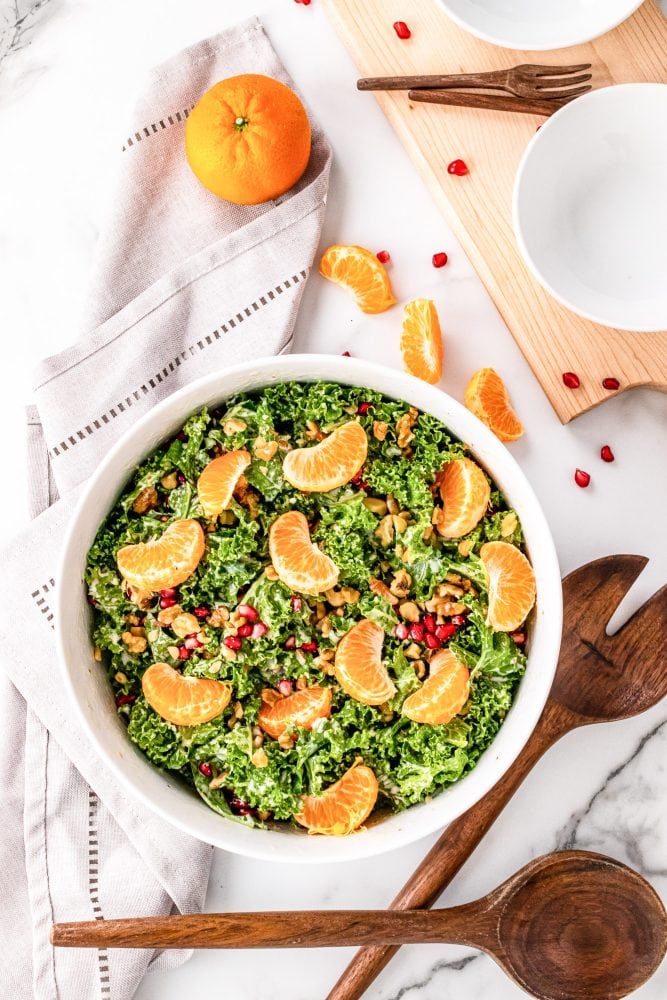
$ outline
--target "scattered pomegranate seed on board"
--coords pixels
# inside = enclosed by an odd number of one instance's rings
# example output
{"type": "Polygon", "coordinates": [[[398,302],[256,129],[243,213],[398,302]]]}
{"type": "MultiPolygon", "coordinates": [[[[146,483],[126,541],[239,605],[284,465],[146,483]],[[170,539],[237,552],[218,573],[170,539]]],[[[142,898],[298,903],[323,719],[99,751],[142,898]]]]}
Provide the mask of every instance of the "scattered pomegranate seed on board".
{"type": "Polygon", "coordinates": [[[580,387],[580,380],[577,374],[573,372],[564,372],[562,375],[563,384],[570,389],[576,389],[580,387]]]}
{"type": "Polygon", "coordinates": [[[385,250],[381,250],[375,255],[380,263],[385,264],[391,260],[391,256],[389,252],[385,250]]]}
{"type": "Polygon", "coordinates": [[[602,380],[602,385],[606,390],[611,391],[615,391],[620,388],[620,384],[619,380],[613,377],[608,377],[602,380]]]}
{"type": "Polygon", "coordinates": [[[312,0],[295,0],[296,3],[301,5],[308,6],[310,5],[311,1],[312,0]]]}
{"type": "Polygon", "coordinates": [[[615,457],[609,445],[605,445],[601,448],[600,455],[603,461],[610,463],[614,461],[615,457]]]}
{"type": "Polygon", "coordinates": [[[469,169],[466,163],[461,159],[455,159],[447,166],[447,171],[450,175],[461,176],[468,175],[469,169]]]}
{"type": "Polygon", "coordinates": [[[206,762],[203,762],[198,765],[198,769],[203,776],[207,778],[212,778],[212,768],[210,764],[206,762]]]}
{"type": "Polygon", "coordinates": [[[408,26],[405,22],[401,21],[397,21],[393,23],[393,27],[398,37],[403,40],[408,40],[411,36],[411,32],[408,26]]]}
{"type": "Polygon", "coordinates": [[[342,353],[343,358],[344,357],[351,357],[351,355],[349,351],[346,351],[342,353]]]}
{"type": "Polygon", "coordinates": [[[585,488],[589,486],[591,479],[590,474],[582,470],[576,469],[574,477],[575,482],[580,488],[585,488]]]}
{"type": "Polygon", "coordinates": [[[432,262],[434,267],[439,269],[443,267],[447,264],[448,260],[448,255],[444,252],[438,252],[433,255],[432,262]]]}

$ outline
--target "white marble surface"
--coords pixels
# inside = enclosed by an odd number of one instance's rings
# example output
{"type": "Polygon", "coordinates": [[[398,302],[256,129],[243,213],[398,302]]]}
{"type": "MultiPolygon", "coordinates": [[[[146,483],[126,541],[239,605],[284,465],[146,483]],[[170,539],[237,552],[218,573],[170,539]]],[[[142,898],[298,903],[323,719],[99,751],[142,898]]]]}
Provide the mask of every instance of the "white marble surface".
{"type": "MultiPolygon", "coordinates": [[[[664,521],[667,397],[647,390],[620,395],[566,427],[560,425],[528,367],[371,96],[356,94],[354,68],[326,21],[317,0],[308,8],[286,0],[190,0],[113,0],[0,0],[0,252],[1,260],[0,332],[5,346],[1,370],[0,417],[5,428],[4,471],[12,476],[12,489],[2,491],[2,537],[25,519],[21,408],[30,397],[30,370],[36,358],[65,346],[74,335],[105,200],[134,98],[146,69],[191,42],[256,11],[263,19],[272,41],[330,137],[336,153],[323,243],[357,242],[393,253],[392,278],[400,298],[424,294],[436,298],[443,322],[446,358],[443,388],[460,399],[468,375],[482,365],[494,365],[506,378],[528,432],[512,449],[532,481],[550,521],[565,573],[590,558],[613,552],[638,552],[652,558],[626,603],[625,615],[667,578],[664,521]],[[571,482],[576,465],[590,470],[594,483],[584,492],[571,482]],[[443,272],[431,268],[430,255],[441,248],[451,255],[443,272]],[[596,457],[601,444],[611,443],[618,461],[606,466],[596,457]]],[[[446,895],[454,904],[483,893],[530,858],[567,843],[609,853],[641,870],[665,897],[667,893],[667,704],[634,720],[572,734],[555,747],[528,780],[446,895]]],[[[430,845],[425,841],[374,861],[315,869],[265,864],[217,852],[208,900],[210,910],[385,906],[430,845]]],[[[137,994],[138,1000],[226,997],[236,1000],[311,1000],[325,996],[351,952],[240,953],[201,953],[176,972],[150,974],[137,994]]],[[[406,947],[369,992],[376,1000],[509,1000],[523,996],[488,959],[459,948],[406,947]]],[[[313,276],[307,288],[296,336],[296,349],[342,352],[400,365],[395,313],[363,318],[341,292],[313,276]]],[[[667,994],[666,966],[635,995],[643,1000],[662,1000],[667,994]]]]}

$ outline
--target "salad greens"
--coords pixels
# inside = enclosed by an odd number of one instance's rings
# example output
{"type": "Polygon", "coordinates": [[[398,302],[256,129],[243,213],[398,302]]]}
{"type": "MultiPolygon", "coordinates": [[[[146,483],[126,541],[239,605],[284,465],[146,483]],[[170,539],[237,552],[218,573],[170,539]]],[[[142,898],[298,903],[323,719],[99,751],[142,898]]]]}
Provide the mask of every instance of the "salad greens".
{"type": "Polygon", "coordinates": [[[487,582],[478,553],[485,541],[501,539],[522,547],[521,523],[492,483],[489,510],[471,533],[462,539],[442,539],[432,525],[438,497],[436,477],[447,462],[466,455],[466,448],[435,418],[371,390],[320,382],[279,384],[231,398],[221,410],[193,414],[175,438],[162,444],[136,471],[101,527],[87,557],[86,583],[94,613],[93,643],[111,684],[129,736],[155,766],[177,773],[215,810],[249,824],[294,820],[302,795],[321,793],[360,759],[373,770],[381,787],[377,808],[397,811],[432,797],[472,769],[503,723],[525,668],[524,637],[495,633],[486,625],[487,582]],[[471,672],[470,698],[460,714],[444,725],[417,724],[401,713],[402,704],[427,676],[431,649],[396,634],[404,601],[456,628],[445,644],[471,672]],[[182,518],[198,518],[206,532],[206,550],[196,570],[169,599],[130,589],[117,571],[116,554],[122,546],[158,538],[169,524],[182,518]],[[282,477],[282,458],[289,448],[309,446],[352,418],[360,421],[368,436],[368,459],[353,481],[328,493],[302,494],[282,477]],[[313,539],[341,571],[335,593],[313,597],[294,595],[272,574],[267,535],[275,516],[294,508],[305,513],[313,539]],[[160,717],[142,696],[141,675],[155,662],[167,663],[188,675],[228,681],[233,691],[230,704],[217,719],[192,727],[176,726],[160,717]],[[370,618],[385,630],[383,657],[397,692],[389,703],[375,708],[355,700],[339,687],[332,667],[338,640],[361,618],[370,618]],[[281,684],[329,687],[332,692],[332,715],[277,741],[257,727],[263,691],[281,684]],[[214,522],[206,520],[197,498],[197,478],[214,456],[244,447],[253,459],[236,487],[233,505],[214,522]],[[253,607],[267,630],[231,649],[225,641],[238,622],[241,603],[253,607]],[[177,614],[197,612],[200,645],[189,649],[171,627],[177,614]],[[382,593],[402,576],[405,587],[400,603],[389,603],[382,593]]]}

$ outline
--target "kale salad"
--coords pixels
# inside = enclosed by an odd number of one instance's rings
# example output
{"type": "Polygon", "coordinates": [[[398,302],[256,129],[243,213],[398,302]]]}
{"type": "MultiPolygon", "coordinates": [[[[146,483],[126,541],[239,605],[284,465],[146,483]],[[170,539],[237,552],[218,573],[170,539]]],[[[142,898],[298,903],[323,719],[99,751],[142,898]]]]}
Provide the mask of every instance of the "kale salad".
{"type": "Polygon", "coordinates": [[[215,811],[249,825],[297,824],[317,833],[349,833],[367,820],[428,800],[472,770],[503,724],[525,669],[525,619],[535,596],[502,624],[492,612],[498,576],[490,556],[509,556],[529,569],[518,516],[461,443],[436,417],[369,389],[322,382],[290,382],[231,397],[221,409],[196,413],[139,466],[98,532],[87,558],[86,583],[92,608],[94,657],[106,672],[129,737],[156,767],[178,774],[215,811]]]}

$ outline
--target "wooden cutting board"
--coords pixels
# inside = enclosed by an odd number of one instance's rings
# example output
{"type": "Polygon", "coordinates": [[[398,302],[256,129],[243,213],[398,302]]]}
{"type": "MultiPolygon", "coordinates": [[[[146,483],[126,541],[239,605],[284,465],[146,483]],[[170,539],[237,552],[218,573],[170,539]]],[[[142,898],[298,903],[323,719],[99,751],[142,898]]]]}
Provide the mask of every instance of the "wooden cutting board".
{"type": "MultiPolygon", "coordinates": [[[[611,396],[601,385],[603,377],[616,376],[624,389],[648,385],[667,392],[667,333],[641,334],[611,330],[575,316],[552,299],[528,272],[516,249],[511,220],[511,197],[517,165],[541,118],[525,115],[411,104],[404,92],[378,93],[376,97],[476,269],[561,420],[566,422],[611,396]],[[470,174],[463,178],[447,175],[447,163],[459,156],[469,164],[470,174]],[[572,392],[562,384],[563,371],[576,371],[582,379],[581,388],[572,392]]],[[[436,0],[322,0],[325,9],[363,76],[494,70],[528,62],[559,64],[592,62],[595,86],[632,82],[667,82],[667,21],[652,0],[648,0],[626,23],[592,43],[556,52],[531,52],[502,49],[473,37],[448,18],[436,0]],[[400,41],[391,27],[396,20],[407,21],[413,34],[409,41],[400,41]]],[[[359,93],[359,101],[372,100],[372,95],[359,93]]],[[[657,128],[666,128],[667,122],[655,123],[657,128]]]]}

